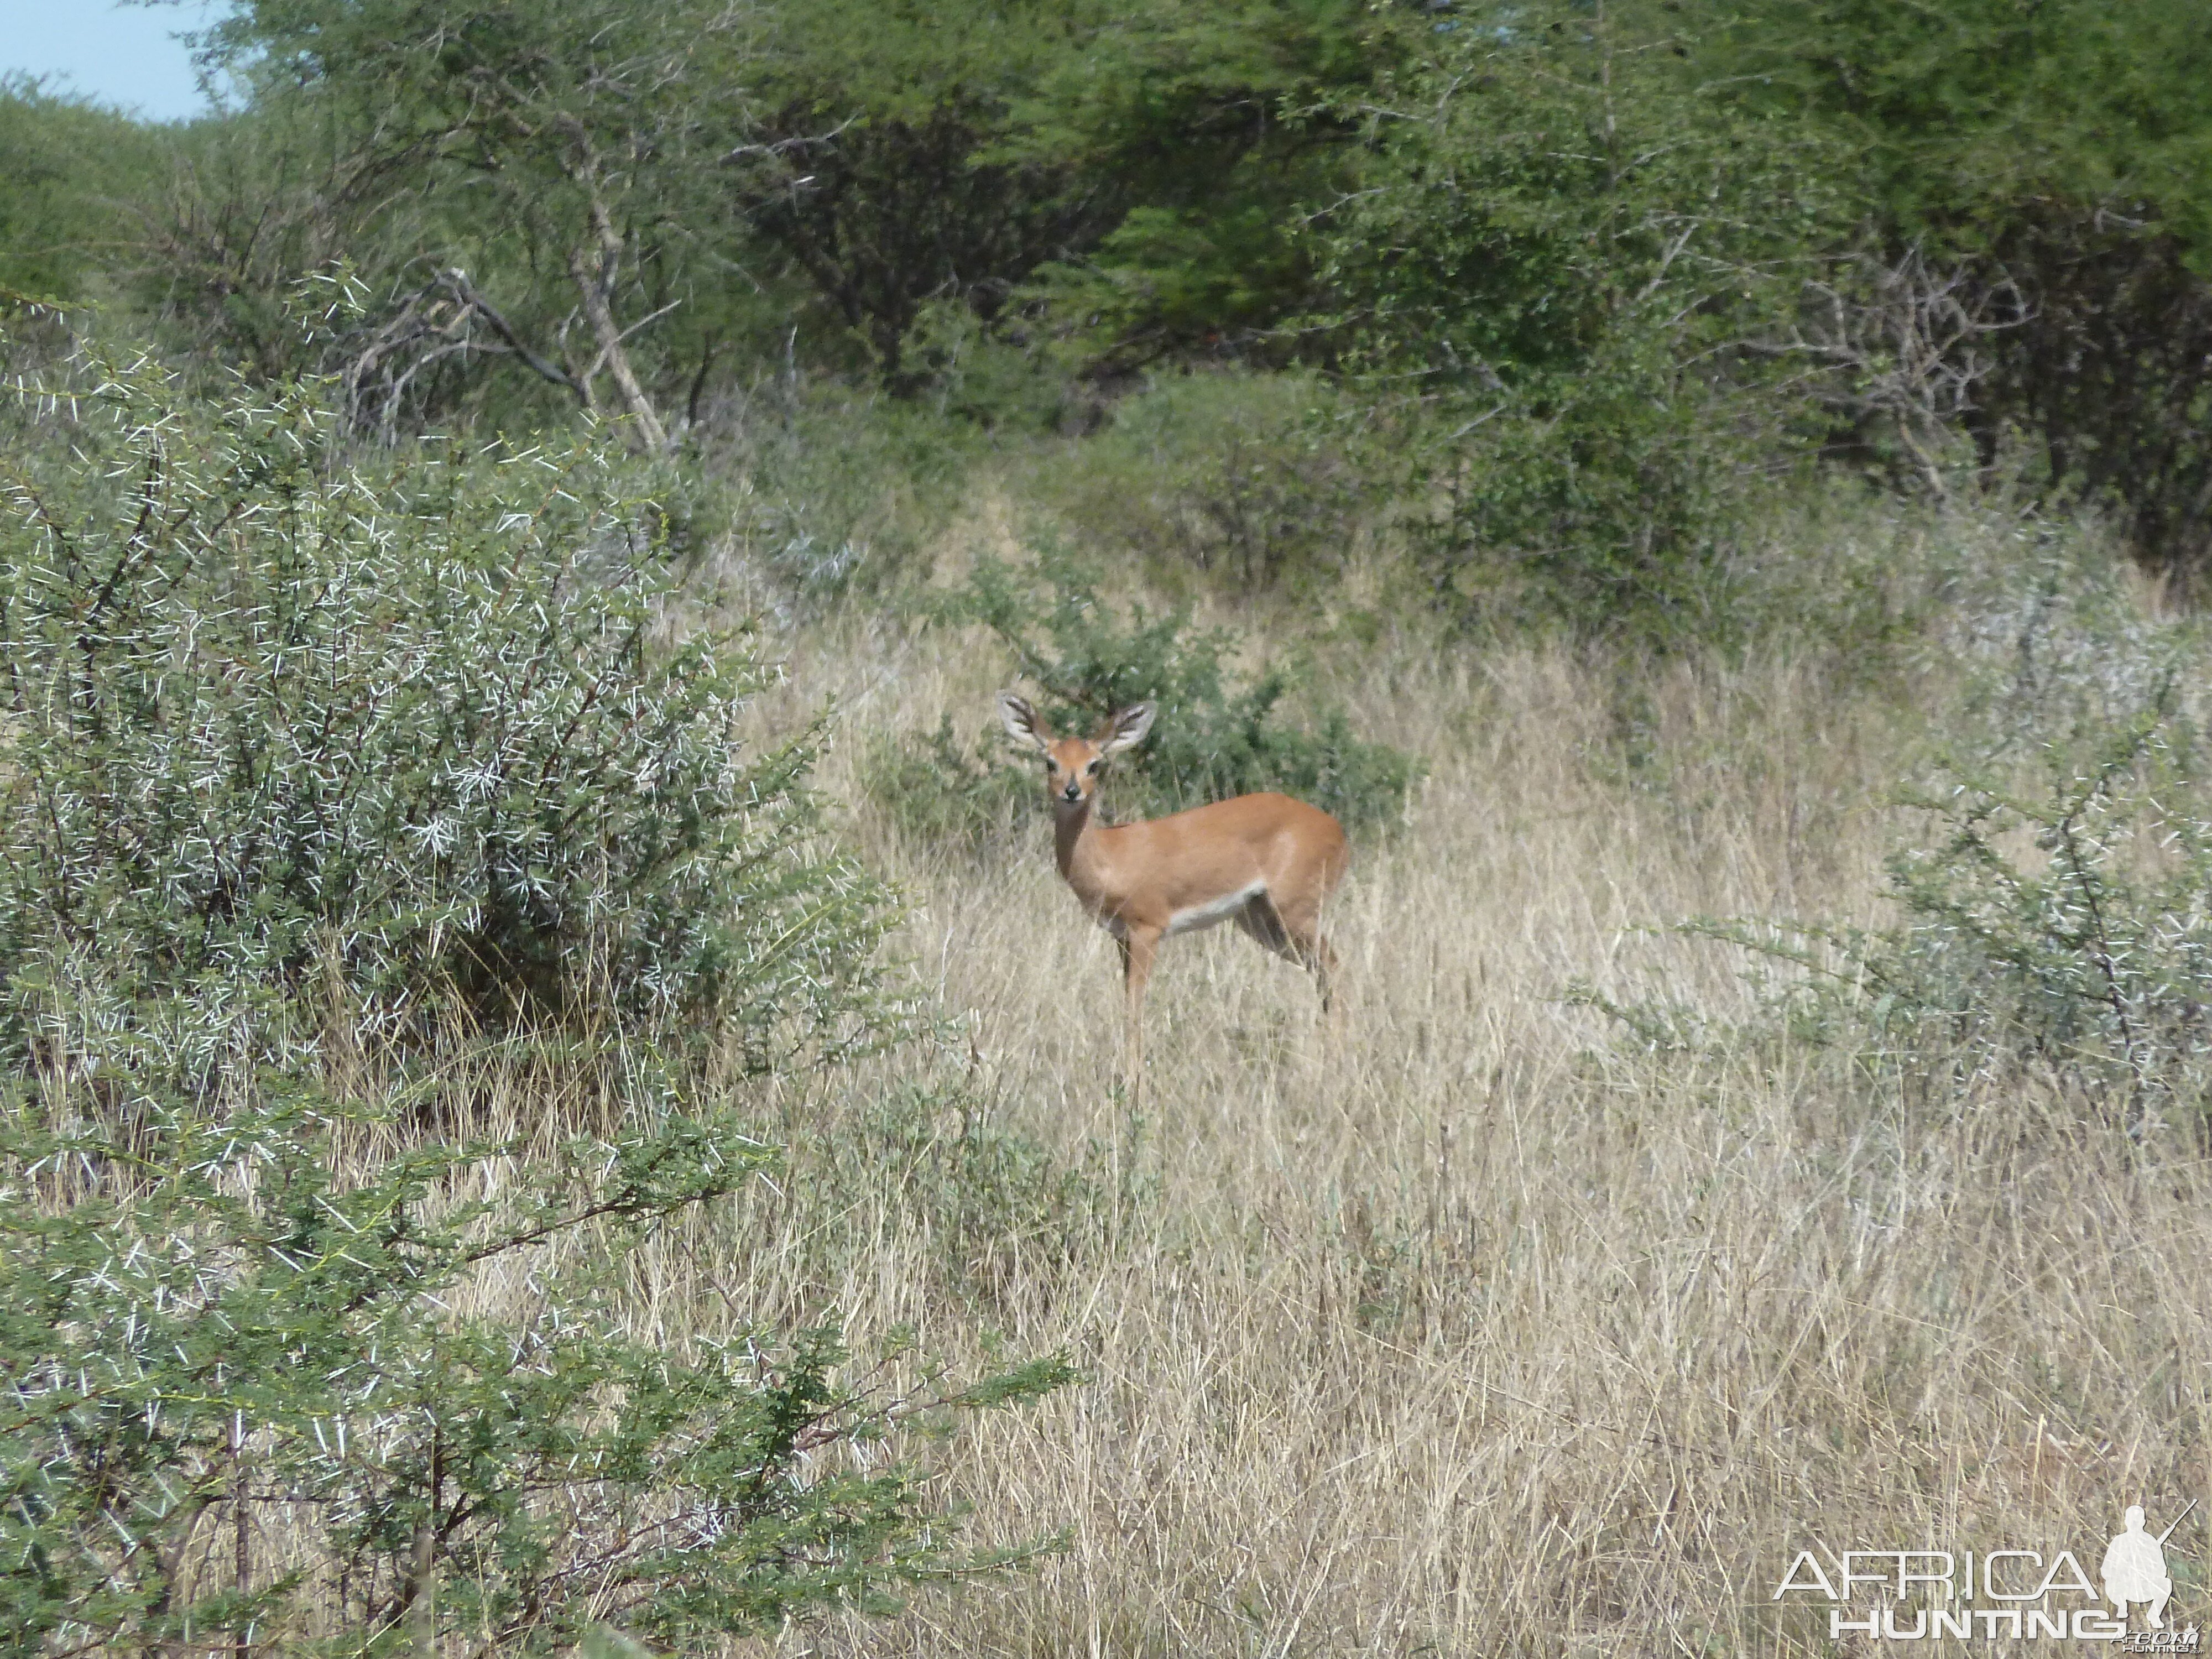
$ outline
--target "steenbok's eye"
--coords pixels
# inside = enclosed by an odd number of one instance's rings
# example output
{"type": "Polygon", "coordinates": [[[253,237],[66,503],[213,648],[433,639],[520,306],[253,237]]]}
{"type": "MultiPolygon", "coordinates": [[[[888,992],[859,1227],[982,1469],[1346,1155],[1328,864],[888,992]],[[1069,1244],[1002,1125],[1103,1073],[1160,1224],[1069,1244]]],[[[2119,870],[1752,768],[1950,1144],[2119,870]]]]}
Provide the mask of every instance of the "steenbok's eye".
{"type": "Polygon", "coordinates": [[[1102,762],[1094,760],[1087,764],[1086,770],[1087,775],[1096,775],[1100,769],[1102,762]]]}

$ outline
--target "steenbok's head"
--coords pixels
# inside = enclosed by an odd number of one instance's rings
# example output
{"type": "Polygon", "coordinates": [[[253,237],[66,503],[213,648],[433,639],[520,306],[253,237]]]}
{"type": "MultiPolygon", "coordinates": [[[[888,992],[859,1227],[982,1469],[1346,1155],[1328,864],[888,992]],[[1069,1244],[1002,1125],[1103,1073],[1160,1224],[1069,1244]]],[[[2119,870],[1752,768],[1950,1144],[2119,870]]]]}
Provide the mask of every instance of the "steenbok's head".
{"type": "Polygon", "coordinates": [[[1149,732],[1157,713],[1153,704],[1142,702],[1114,714],[1092,738],[1056,738],[1025,700],[1010,692],[999,696],[1000,714],[1008,734],[1018,741],[1035,746],[1044,758],[1048,793],[1056,811],[1078,811],[1091,802],[1106,759],[1140,742],[1149,732]]]}

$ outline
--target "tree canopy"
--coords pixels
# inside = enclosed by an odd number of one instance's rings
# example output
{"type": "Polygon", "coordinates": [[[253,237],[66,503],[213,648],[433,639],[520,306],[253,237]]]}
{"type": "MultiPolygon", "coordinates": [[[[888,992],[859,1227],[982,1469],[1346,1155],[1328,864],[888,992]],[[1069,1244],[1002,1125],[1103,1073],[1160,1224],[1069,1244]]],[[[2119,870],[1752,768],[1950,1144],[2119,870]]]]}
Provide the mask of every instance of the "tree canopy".
{"type": "MultiPolygon", "coordinates": [[[[2194,5],[1754,0],[1722,16],[1654,0],[1258,0],[851,7],[819,1],[246,0],[201,46],[242,79],[244,107],[161,136],[20,86],[0,100],[13,167],[0,194],[9,286],[61,295],[104,285],[150,310],[178,347],[267,373],[298,356],[283,298],[302,276],[341,261],[378,301],[348,338],[313,348],[346,374],[357,417],[387,437],[463,421],[533,428],[574,410],[622,416],[639,447],[660,451],[761,375],[803,370],[921,400],[986,350],[1011,366],[999,382],[1100,387],[1201,366],[1317,369],[1388,405],[1442,411],[1451,444],[1511,447],[1540,473],[1556,419],[1642,461],[1571,465],[1602,496],[1689,500],[1637,476],[1658,451],[1625,428],[1753,440],[1768,463],[1818,457],[1924,481],[1957,437],[1984,468],[2030,452],[2047,486],[2116,502],[2146,559],[2186,574],[2212,550],[2206,363],[2212,362],[2212,33],[2194,5]]],[[[1465,537],[1552,544],[1659,544],[1670,532],[1577,507],[1560,477],[1500,486],[1545,507],[1467,518],[1465,537]]],[[[1021,420],[1068,401],[1030,393],[973,415],[1021,420]]]]}

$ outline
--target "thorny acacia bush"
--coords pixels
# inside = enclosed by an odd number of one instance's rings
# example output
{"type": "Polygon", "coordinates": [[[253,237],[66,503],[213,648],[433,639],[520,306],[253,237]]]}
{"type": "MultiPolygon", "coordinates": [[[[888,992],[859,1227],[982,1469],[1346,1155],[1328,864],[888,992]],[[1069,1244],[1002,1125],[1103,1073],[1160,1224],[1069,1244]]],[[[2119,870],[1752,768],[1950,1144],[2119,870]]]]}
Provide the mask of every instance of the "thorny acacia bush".
{"type": "Polygon", "coordinates": [[[654,518],[587,454],[423,448],[371,475],[351,467],[313,386],[194,412],[165,378],[141,366],[52,405],[70,421],[67,457],[40,456],[7,481],[0,548],[0,690],[8,718],[0,829],[0,1041],[12,1059],[70,1049],[76,1037],[40,1026],[56,1007],[100,1039],[105,1061],[204,1079],[216,1065],[284,1059],[316,1041],[300,1012],[339,994],[354,1030],[380,1042],[418,1037],[454,1006],[477,1024],[595,1011],[637,1030],[725,1030],[757,1068],[803,1041],[837,1050],[871,1038],[885,894],[860,867],[823,849],[804,783],[817,733],[749,757],[736,749],[734,720],[769,668],[742,639],[656,640],[666,590],[650,534],[654,518]]]}
{"type": "Polygon", "coordinates": [[[2204,1127],[2212,1066],[2212,817],[2190,733],[2161,708],[2107,734],[2100,754],[2052,756],[2041,788],[2014,789],[1986,775],[1960,770],[1909,801],[1928,812],[1929,835],[1890,860],[1891,890],[1903,915],[1897,927],[1876,931],[1701,923],[1694,928],[1814,970],[1789,998],[1796,1030],[1935,1079],[2040,1075],[2110,1121],[2136,1130],[2170,1109],[2204,1127]]]}
{"type": "MultiPolygon", "coordinates": [[[[1345,711],[1328,706],[1303,730],[1283,720],[1281,705],[1295,680],[1290,665],[1277,665],[1237,687],[1226,659],[1235,642],[1225,630],[1193,628],[1186,612],[1121,615],[1099,592],[1096,574],[1060,550],[1047,548],[1030,571],[983,559],[944,610],[949,622],[984,624],[1010,653],[1012,672],[1042,689],[1038,710],[1056,732],[1091,732],[1116,710],[1150,699],[1160,715],[1146,742],[1115,762],[1111,800],[1123,816],[1155,817],[1255,790],[1280,790],[1324,808],[1354,830],[1394,823],[1422,769],[1416,757],[1355,736],[1345,711]]],[[[870,765],[866,783],[872,803],[909,836],[984,850],[1010,842],[1014,828],[1042,799],[1030,757],[1006,754],[994,720],[982,722],[980,756],[961,741],[949,712],[933,734],[881,747],[870,765]]]]}
{"type": "Polygon", "coordinates": [[[1041,1360],[957,1387],[912,1358],[853,1382],[833,1329],[787,1337],[741,1325],[674,1352],[626,1333],[618,1316],[625,1250],[753,1179],[771,1155],[724,1115],[637,1111],[665,1080],[629,1079],[635,1128],[610,1141],[575,1139],[467,1203],[449,1195],[473,1170],[514,1165],[518,1147],[422,1146],[350,1182],[335,1172],[337,1146],[379,1124],[377,1113],[338,1115],[310,1089],[265,1090],[222,1120],[141,1102],[162,1148],[57,1109],[58,1091],[14,1079],[1,1108],[9,1144],[0,1190],[0,1642],[11,1652],[143,1651],[235,1638],[289,1652],[385,1654],[453,1634],[505,1652],[566,1648],[597,1622],[686,1648],[836,1604],[882,1607],[899,1583],[990,1564],[959,1553],[881,1442],[891,1428],[1033,1397],[1066,1379],[1064,1365],[1041,1360]],[[448,1313],[475,1277],[505,1267],[530,1276],[527,1312],[507,1318],[448,1313]]]}
{"type": "Polygon", "coordinates": [[[66,455],[25,445],[0,526],[5,710],[0,744],[0,1644],[11,1651],[142,1650],[221,1639],[371,1654],[460,1634],[503,1650],[568,1645],[597,1620],[667,1643],[701,1642],[963,1565],[878,1442],[895,1421],[1035,1395],[1066,1376],[1048,1361],[955,1388],[912,1360],[855,1387],[830,1330],[781,1340],[744,1322],[670,1352],[625,1334],[613,1278],[638,1240],[732,1196],[770,1158],[710,1086],[714,1076],[815,1066],[894,1038],[906,1022],[881,981],[882,890],[819,843],[804,784],[810,744],[741,759],[732,725],[763,667],[726,641],[655,641],[662,588],[633,509],[588,458],[424,452],[373,477],[349,469],[314,386],[201,410],[145,367],[95,375],[43,412],[69,426],[66,455]],[[581,1097],[608,1131],[544,1152],[539,1125],[510,1145],[417,1145],[424,1106],[453,1124],[499,1091],[532,1102],[581,1097]]]}
{"type": "MultiPolygon", "coordinates": [[[[1740,921],[1693,922],[1689,928],[1796,967],[1780,1002],[1796,1034],[1842,1049],[1890,1077],[1901,1068],[1941,1097],[1962,1098],[1968,1079],[2042,1080],[2087,1111],[2139,1133],[2167,1113],[2203,1132],[2212,1125],[2212,778],[2204,749],[2202,702],[2188,694],[2204,656],[2201,626],[2148,619],[2121,586],[2112,562],[2048,540],[2028,562],[1996,576],[1960,572],[1955,649],[1971,667],[1948,748],[1901,802],[1920,812],[1920,831],[1887,861],[1896,923],[1873,929],[1740,921]]],[[[1677,1010],[1613,1008],[1647,1038],[1671,1047],[1683,1034],[1677,1010]]]]}

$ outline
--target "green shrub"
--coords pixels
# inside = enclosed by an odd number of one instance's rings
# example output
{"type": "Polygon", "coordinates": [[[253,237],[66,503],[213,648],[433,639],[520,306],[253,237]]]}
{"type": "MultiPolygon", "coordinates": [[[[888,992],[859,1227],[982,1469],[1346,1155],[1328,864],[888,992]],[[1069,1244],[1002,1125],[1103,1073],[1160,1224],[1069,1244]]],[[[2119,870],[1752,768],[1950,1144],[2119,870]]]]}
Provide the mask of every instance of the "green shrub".
{"type": "Polygon", "coordinates": [[[949,710],[928,735],[883,736],[873,742],[862,763],[862,791],[875,810],[909,846],[958,848],[973,857],[1012,846],[1019,827],[1035,811],[1036,781],[1028,770],[1006,765],[987,749],[980,758],[959,737],[949,710]]]}
{"type": "MultiPolygon", "coordinates": [[[[950,620],[984,623],[1011,653],[1012,672],[1041,686],[1040,712],[1056,732],[1091,732],[1115,710],[1150,699],[1160,711],[1151,738],[1118,763],[1112,798],[1123,814],[1154,816],[1256,790],[1281,790],[1319,805],[1353,829],[1387,825],[1398,818],[1422,768],[1412,756],[1356,738],[1342,709],[1324,707],[1307,728],[1285,723],[1280,707],[1295,678],[1287,665],[1233,687],[1224,659],[1235,642],[1225,630],[1194,629],[1181,611],[1151,617],[1135,608],[1125,622],[1098,594],[1094,574],[1061,552],[1048,551],[1030,573],[985,559],[944,611],[950,620]]],[[[865,781],[872,805],[908,831],[987,848],[1023,799],[1042,805],[1033,765],[1006,754],[994,724],[984,726],[976,757],[959,744],[949,714],[932,738],[880,750],[865,781]]]]}
{"type": "Polygon", "coordinates": [[[1693,642],[1729,617],[1725,599],[1736,520],[1810,410],[1807,388],[1820,366],[1784,349],[1806,278],[1820,273],[1811,250],[1849,224],[1833,152],[1802,125],[1748,114],[1698,60],[1698,23],[1677,5],[1535,3],[1407,38],[1410,58],[1378,93],[1359,94],[1358,119],[1372,123],[1358,185],[1316,228],[1356,362],[1398,411],[1379,428],[1416,503],[1417,550],[1435,604],[1462,626],[1525,623],[1665,647],[1693,642]]]}
{"type": "Polygon", "coordinates": [[[1704,388],[1641,365],[1595,364],[1553,397],[1523,404],[1462,441],[1419,437],[1412,450],[1429,461],[1443,502],[1418,521],[1413,539],[1417,565],[1438,609],[1462,626],[1527,628],[1669,649],[1733,635],[1743,503],[1729,490],[1744,466],[1722,410],[1704,388]]]}
{"type": "MultiPolygon", "coordinates": [[[[802,1246],[815,1270],[831,1277],[880,1247],[887,1215],[922,1244],[915,1269],[931,1291],[972,1303],[986,1302],[1021,1285],[1042,1262],[1071,1268],[1108,1244],[1114,1233],[1116,1205],[1128,1199],[1127,1187],[1117,1190],[1107,1148],[1094,1141],[1073,1158],[1064,1158],[999,1121],[975,1095],[958,1089],[905,1087],[877,1091],[829,1133],[814,1137],[777,1178],[820,1224],[809,1229],[802,1246]]],[[[1133,1164],[1124,1164],[1124,1182],[1135,1179],[1133,1164]]]]}
{"type": "Polygon", "coordinates": [[[879,1607],[899,1583],[971,1565],[878,1443],[895,1425],[1032,1397],[1066,1379],[1065,1366],[1044,1361],[957,1387],[923,1367],[893,1392],[851,1379],[834,1330],[785,1338],[742,1327],[672,1349],[626,1331],[616,1313],[620,1263],[652,1231],[751,1181],[770,1154],[726,1118],[668,1115],[611,1141],[574,1140],[515,1169],[524,1146],[422,1146],[349,1180],[338,1143],[391,1122],[299,1090],[240,1105],[219,1124],[195,1108],[160,1114],[161,1162],[17,1077],[0,1103],[0,1346],[9,1387],[0,1404],[0,1644],[13,1652],[147,1651],[253,1643],[268,1651],[384,1655],[457,1639],[505,1653],[564,1650],[600,1620],[689,1652],[831,1606],[879,1607]],[[527,1312],[510,1318],[460,1312],[486,1274],[506,1274],[527,1312]],[[493,1195],[472,1203],[441,1196],[457,1186],[493,1195]],[[84,1176],[123,1167],[127,1184],[84,1176]]]}
{"type": "Polygon", "coordinates": [[[1338,398],[1323,382],[1310,375],[1258,375],[1221,373],[1164,377],[1115,407],[1110,426],[1049,462],[1037,484],[1061,516],[1095,545],[1135,550],[1168,572],[1186,568],[1219,575],[1242,586],[1324,579],[1340,570],[1360,532],[1366,491],[1331,425],[1338,398]]]}
{"type": "Polygon", "coordinates": [[[0,176],[0,289],[14,288],[52,299],[76,299],[127,233],[128,215],[121,202],[163,169],[164,130],[73,94],[49,92],[44,82],[20,72],[0,73],[0,151],[9,157],[4,176],[0,176]]]}
{"type": "Polygon", "coordinates": [[[849,592],[880,592],[915,566],[931,539],[959,508],[981,435],[976,426],[945,419],[913,404],[799,381],[763,385],[737,410],[725,431],[706,440],[699,466],[686,475],[691,488],[705,499],[705,518],[725,526],[734,553],[770,577],[799,611],[814,611],[849,592]]]}
{"type": "Polygon", "coordinates": [[[1071,373],[1059,355],[1048,349],[1024,347],[994,330],[967,303],[939,298],[921,305],[902,344],[903,372],[915,381],[915,396],[934,410],[988,428],[1002,428],[1015,433],[1048,431],[1062,416],[1069,401],[1071,373]]]}
{"type": "Polygon", "coordinates": [[[214,1646],[376,1654],[465,1642],[506,1652],[569,1648],[598,1620],[691,1649],[963,1565],[909,1480],[874,1447],[896,1420],[1029,1397],[1066,1377],[1050,1361],[956,1387],[923,1369],[895,1403],[854,1382],[834,1335],[735,1328],[665,1350],[619,1317],[628,1256],[649,1234],[737,1193],[771,1156],[701,1089],[702,1051],[754,1072],[808,1069],[896,1035],[876,947],[892,913],[881,886],[823,847],[803,780],[814,739],[741,758],[732,723],[763,667],[741,641],[667,641],[652,520],[589,456],[422,450],[368,473],[350,465],[313,386],[200,410],[143,365],[49,398],[68,443],[20,450],[0,545],[0,1648],[74,1653],[214,1646]],[[580,1092],[613,1131],[562,1142],[540,1121],[500,1145],[469,1141],[478,1102],[500,1091],[556,1118],[580,1092]]]}
{"type": "Polygon", "coordinates": [[[0,764],[0,1053],[17,1062],[76,1040],[40,1028],[55,998],[100,1034],[107,1061],[208,1079],[219,1066],[286,1060],[313,1045],[333,994],[374,1041],[416,1040],[457,1007],[477,1022],[586,1014],[640,1033],[726,1030],[755,1066],[800,1042],[840,1048],[877,1034],[873,945],[890,920],[886,895],[860,868],[820,848],[805,780],[815,734],[753,757],[738,755],[733,721],[764,666],[744,639],[656,642],[667,591],[653,543],[653,516],[585,453],[417,450],[372,475],[349,465],[313,388],[234,400],[204,416],[146,368],[88,387],[67,457],[39,459],[9,482],[0,529],[0,691],[8,720],[0,764]]]}
{"type": "MultiPolygon", "coordinates": [[[[1803,1040],[1842,1058],[1856,1079],[1877,1079],[1886,1103],[1905,1089],[1953,1109],[1989,1090],[2034,1090],[2094,1119],[2139,1133],[2161,1117],[2212,1132],[2212,792],[2199,684],[2206,640],[2201,619],[2148,617],[2110,542],[2093,521],[2041,520],[2008,510],[1956,507],[1911,517],[1929,546],[1886,533],[1876,548],[1904,567],[1899,592],[1875,603],[1855,649],[1905,669],[1915,708],[1898,712],[1942,737],[1944,746],[1898,803],[1915,812],[1912,837],[1887,860],[1893,922],[1869,928],[1764,918],[1692,919],[1678,931],[1747,950],[1765,1006],[1749,1020],[1719,1013],[1676,989],[1628,999],[1576,980],[1566,1000],[1607,1013],[1644,1050],[1720,1054],[1803,1040]]],[[[1851,509],[1849,496],[1827,495],[1808,502],[1831,514],[1851,509]]]]}
{"type": "Polygon", "coordinates": [[[1891,860],[1891,892],[1903,915],[1896,927],[1875,931],[1706,923],[1694,928],[1812,970],[1789,994],[1795,1029],[1936,1078],[2043,1079],[2131,1132],[2172,1109],[2203,1128],[2212,1094],[2212,816],[2192,732],[2164,697],[2131,720],[2102,732],[2094,750],[2054,750],[2042,787],[2022,792],[1972,769],[1954,769],[1911,801],[1927,813],[1930,835],[1891,860]]]}

